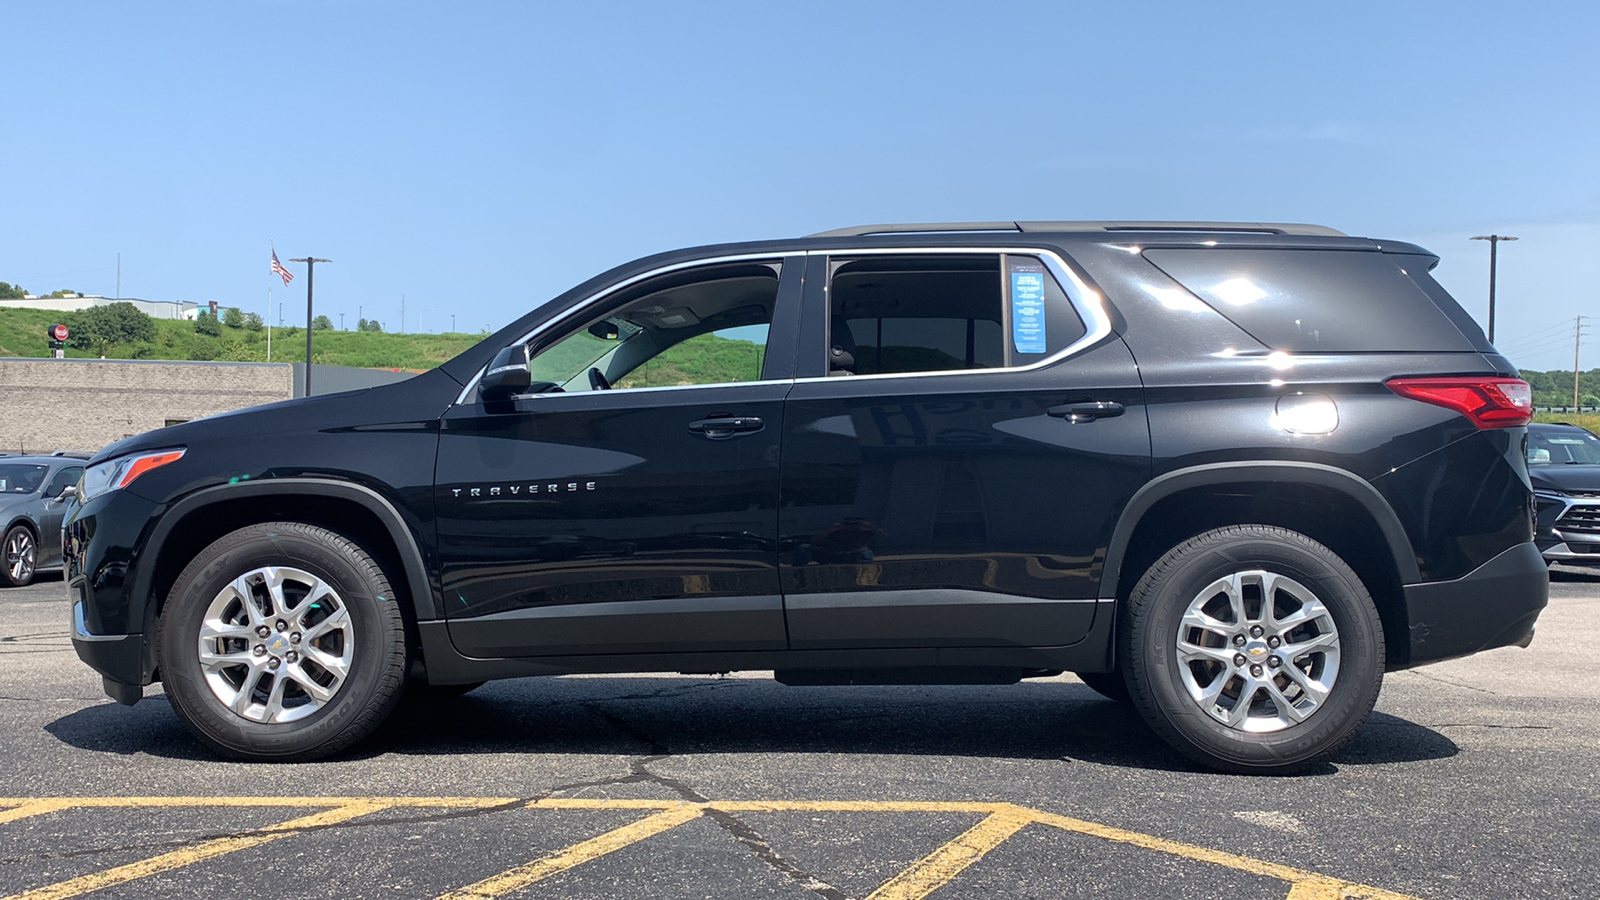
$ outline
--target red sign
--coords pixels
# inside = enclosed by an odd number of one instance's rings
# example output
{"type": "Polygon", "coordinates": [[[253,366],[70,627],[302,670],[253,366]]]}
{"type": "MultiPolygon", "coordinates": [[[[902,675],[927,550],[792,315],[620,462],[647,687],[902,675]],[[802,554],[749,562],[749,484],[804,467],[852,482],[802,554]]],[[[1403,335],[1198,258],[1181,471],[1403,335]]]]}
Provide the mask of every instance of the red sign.
{"type": "Polygon", "coordinates": [[[69,335],[69,330],[67,326],[63,324],[54,324],[48,330],[48,336],[57,341],[65,341],[69,335]]]}

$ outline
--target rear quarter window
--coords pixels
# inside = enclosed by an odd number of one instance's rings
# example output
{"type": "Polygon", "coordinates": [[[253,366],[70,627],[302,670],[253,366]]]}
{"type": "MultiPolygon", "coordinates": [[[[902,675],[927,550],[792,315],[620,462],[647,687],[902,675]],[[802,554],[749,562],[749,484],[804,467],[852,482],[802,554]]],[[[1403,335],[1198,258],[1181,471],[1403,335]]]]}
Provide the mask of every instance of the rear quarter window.
{"type": "Polygon", "coordinates": [[[1295,352],[1473,351],[1478,349],[1400,263],[1419,259],[1366,251],[1247,249],[1153,249],[1145,252],[1145,258],[1254,338],[1273,349],[1295,352]]]}

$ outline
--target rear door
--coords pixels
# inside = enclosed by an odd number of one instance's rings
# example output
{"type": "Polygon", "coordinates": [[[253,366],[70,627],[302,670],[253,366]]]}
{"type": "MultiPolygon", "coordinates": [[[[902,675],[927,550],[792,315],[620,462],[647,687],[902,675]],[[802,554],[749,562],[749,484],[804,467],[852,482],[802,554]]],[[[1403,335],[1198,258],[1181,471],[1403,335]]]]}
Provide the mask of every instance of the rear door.
{"type": "Polygon", "coordinates": [[[802,265],[774,257],[710,262],[649,276],[531,339],[533,379],[558,383],[561,389],[520,397],[500,409],[476,401],[459,405],[443,418],[436,488],[442,587],[452,640],[467,655],[485,657],[772,649],[785,647],[776,547],[779,448],[793,353],[768,352],[793,340],[793,327],[782,323],[798,303],[802,265]]]}
{"type": "Polygon", "coordinates": [[[1060,646],[1077,642],[1095,621],[1099,575],[1116,514],[1150,473],[1149,439],[1143,392],[1132,356],[1059,257],[1042,252],[900,252],[838,254],[814,265],[807,280],[806,326],[799,355],[800,374],[785,413],[781,502],[782,577],[792,648],[1060,646]]]}

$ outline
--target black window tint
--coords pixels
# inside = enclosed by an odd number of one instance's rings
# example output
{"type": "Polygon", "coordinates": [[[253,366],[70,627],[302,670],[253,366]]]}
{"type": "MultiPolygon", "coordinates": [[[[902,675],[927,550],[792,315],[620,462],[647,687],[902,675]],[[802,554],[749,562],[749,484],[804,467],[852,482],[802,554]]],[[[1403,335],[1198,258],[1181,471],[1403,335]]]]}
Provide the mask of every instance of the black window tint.
{"type": "Polygon", "coordinates": [[[1157,249],[1145,251],[1146,258],[1252,336],[1273,349],[1301,352],[1407,351],[1473,351],[1474,346],[1401,267],[1396,257],[1377,252],[1256,249],[1157,249]]]}
{"type": "Polygon", "coordinates": [[[58,471],[51,479],[44,491],[44,497],[56,497],[67,485],[76,483],[84,470],[80,467],[67,467],[58,471]]]}
{"type": "Polygon", "coordinates": [[[1030,256],[1007,255],[1006,260],[1007,275],[1004,286],[1009,300],[1010,309],[1012,365],[1024,365],[1038,361],[1064,349],[1084,336],[1087,329],[1058,282],[1041,260],[1030,256]]]}
{"type": "Polygon", "coordinates": [[[1430,256],[1408,255],[1397,255],[1393,258],[1398,262],[1402,269],[1451,321],[1464,336],[1481,352],[1496,352],[1485,336],[1482,328],[1431,275],[1431,268],[1437,263],[1437,259],[1430,256]]]}
{"type": "Polygon", "coordinates": [[[941,256],[933,257],[875,257],[836,264],[830,287],[830,374],[856,375],[991,368],[1004,366],[1005,352],[1002,331],[1002,288],[998,256],[941,256]]]}

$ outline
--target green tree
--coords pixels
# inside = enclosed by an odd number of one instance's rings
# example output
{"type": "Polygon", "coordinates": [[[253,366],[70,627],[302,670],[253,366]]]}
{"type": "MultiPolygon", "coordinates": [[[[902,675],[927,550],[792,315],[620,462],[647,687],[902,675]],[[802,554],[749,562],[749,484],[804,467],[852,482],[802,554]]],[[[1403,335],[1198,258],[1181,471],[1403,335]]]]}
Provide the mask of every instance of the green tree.
{"type": "Polygon", "coordinates": [[[318,315],[313,320],[312,326],[314,330],[321,331],[334,329],[330,318],[325,315],[318,315]]]}
{"type": "Polygon", "coordinates": [[[217,319],[205,311],[200,311],[196,317],[194,329],[196,333],[216,337],[221,335],[221,326],[217,319]]]}
{"type": "Polygon", "coordinates": [[[7,299],[19,299],[25,297],[27,293],[25,289],[19,285],[14,285],[4,282],[0,282],[0,298],[7,299]]]}
{"type": "Polygon", "coordinates": [[[244,315],[243,320],[243,327],[250,332],[259,332],[263,330],[264,324],[262,317],[256,313],[252,312],[244,315]]]}
{"type": "Polygon", "coordinates": [[[221,319],[223,324],[231,328],[243,328],[245,324],[245,319],[243,314],[239,308],[235,307],[227,307],[223,309],[221,319]]]}
{"type": "Polygon", "coordinates": [[[363,318],[359,320],[357,330],[361,332],[373,332],[382,333],[381,323],[376,320],[368,320],[363,318]]]}
{"type": "Polygon", "coordinates": [[[68,344],[77,349],[94,349],[103,354],[110,346],[138,342],[150,342],[156,339],[157,329],[153,320],[129,302],[118,302],[100,306],[93,306],[64,317],[70,333],[68,344]]]}
{"type": "Polygon", "coordinates": [[[67,289],[59,289],[48,295],[49,298],[56,299],[61,299],[70,296],[82,296],[81,292],[67,289]]]}

